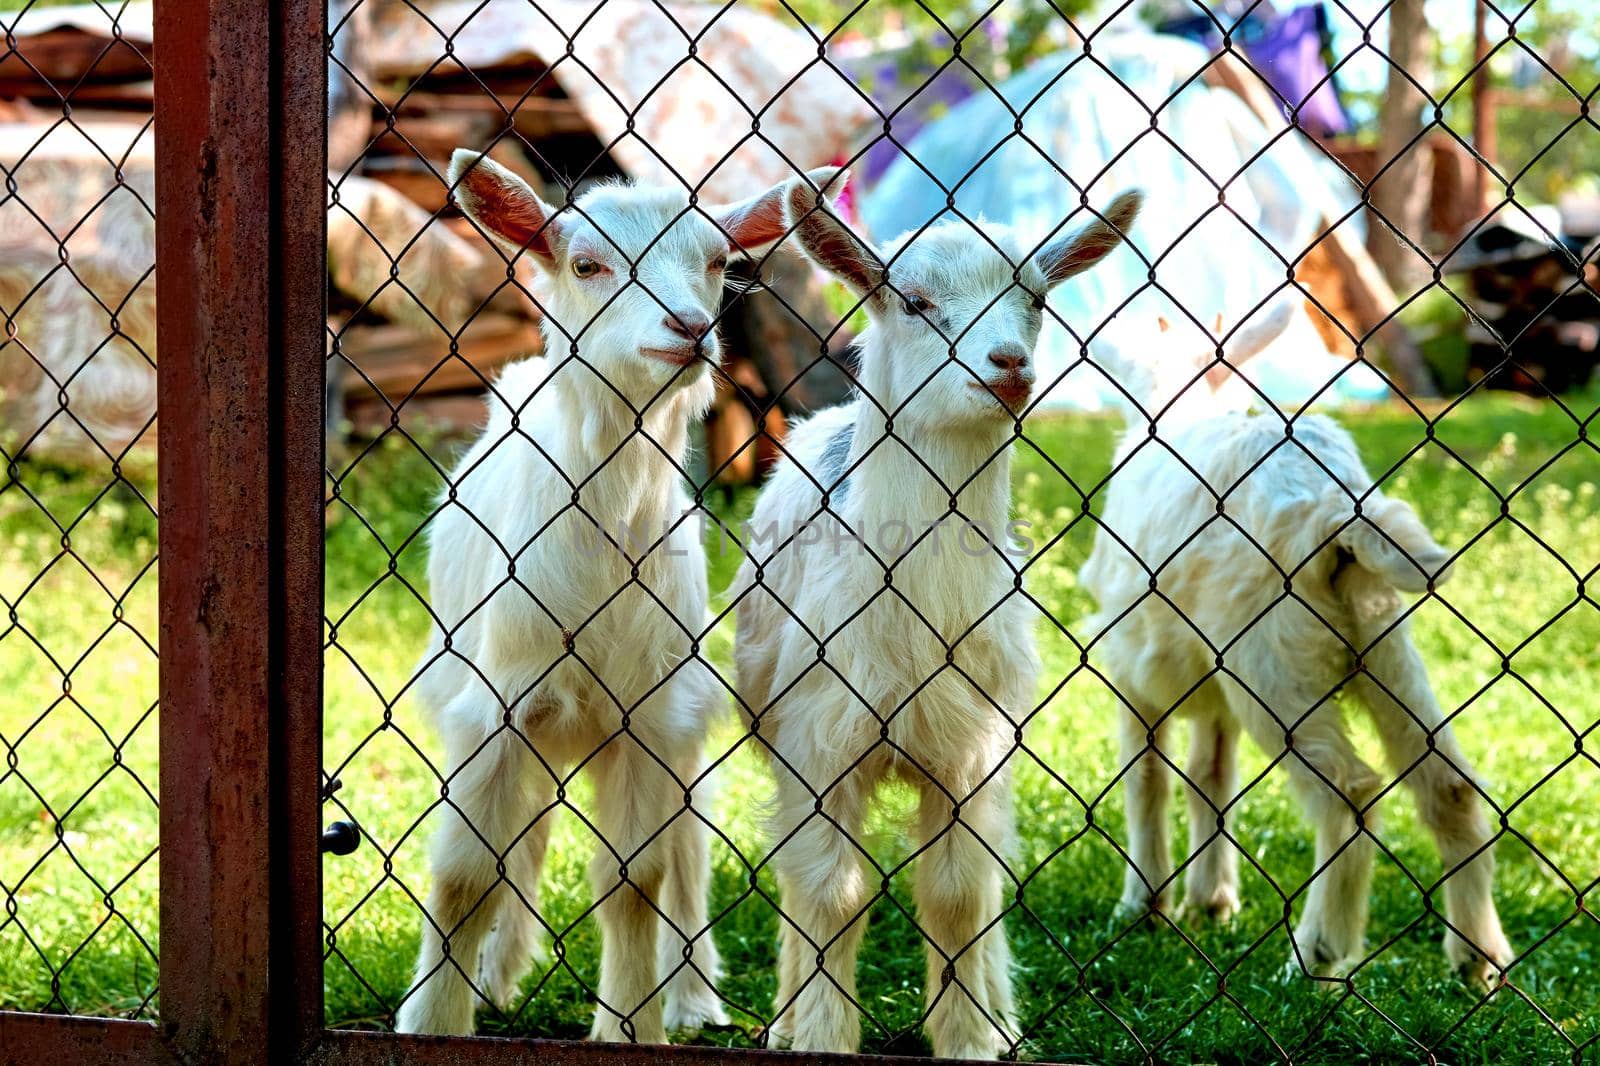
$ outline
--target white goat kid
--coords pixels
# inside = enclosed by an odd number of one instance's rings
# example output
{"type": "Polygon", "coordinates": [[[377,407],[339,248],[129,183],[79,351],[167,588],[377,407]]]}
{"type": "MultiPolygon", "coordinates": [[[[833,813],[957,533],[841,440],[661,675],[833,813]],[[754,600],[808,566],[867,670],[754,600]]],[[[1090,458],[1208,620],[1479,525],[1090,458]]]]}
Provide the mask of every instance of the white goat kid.
{"type": "Polygon", "coordinates": [[[782,186],[740,204],[698,212],[682,191],[620,185],[598,187],[559,213],[516,177],[473,152],[457,151],[449,172],[460,206],[477,225],[513,254],[527,253],[541,269],[546,358],[509,367],[491,398],[489,428],[459,463],[431,533],[430,584],[439,627],[420,668],[419,692],[436,716],[447,746],[448,799],[433,850],[433,879],[415,984],[397,1019],[402,1031],[470,1033],[477,1001],[464,968],[477,964],[483,992],[503,1005],[542,945],[535,895],[560,779],[585,759],[595,786],[590,821],[601,837],[590,874],[603,938],[594,1038],[663,1042],[666,1030],[726,1020],[714,990],[719,958],[705,921],[708,866],[706,828],[688,807],[709,722],[725,703],[694,651],[706,618],[705,559],[680,478],[690,420],[705,412],[720,348],[712,326],[729,255],[769,244],[783,235],[782,186]]]}
{"type": "Polygon", "coordinates": [[[1334,696],[1341,688],[1369,711],[1396,775],[1403,774],[1443,860],[1447,956],[1467,976],[1482,981],[1513,958],[1492,901],[1492,839],[1471,769],[1433,692],[1405,621],[1400,592],[1421,592],[1445,580],[1450,552],[1436,544],[1411,508],[1378,492],[1349,434],[1326,417],[1299,416],[1288,441],[1281,416],[1206,412],[1208,398],[1238,382],[1232,370],[1277,338],[1293,313],[1286,303],[1237,334],[1220,363],[1211,352],[1193,362],[1158,346],[1148,362],[1115,356],[1101,358],[1143,406],[1119,449],[1098,537],[1080,578],[1101,606],[1091,628],[1100,658],[1129,713],[1122,716],[1130,863],[1121,902],[1123,914],[1168,910],[1174,874],[1166,812],[1172,784],[1168,758],[1174,716],[1189,720],[1188,845],[1184,910],[1226,919],[1239,908],[1238,853],[1227,839],[1237,798],[1236,745],[1241,726],[1270,757],[1281,758],[1315,833],[1315,872],[1292,940],[1298,964],[1318,976],[1336,973],[1362,952],[1373,858],[1374,804],[1389,782],[1361,758],[1350,739],[1334,696]],[[1148,419],[1157,416],[1160,443],[1148,441],[1148,419]]]}
{"type": "Polygon", "coordinates": [[[914,894],[927,945],[927,1027],[936,1056],[993,1058],[1015,1040],[1008,947],[1000,921],[1012,827],[1009,756],[1032,705],[1036,667],[1031,620],[1010,546],[1009,449],[1035,380],[1030,358],[1041,326],[1044,292],[1110,253],[1134,219],[1140,200],[1126,194],[1098,221],[1032,254],[1010,230],[943,222],[879,254],[828,210],[809,187],[795,182],[785,204],[803,250],[858,297],[871,323],[860,339],[860,399],[820,414],[793,430],[782,462],[756,504],[753,526],[758,537],[734,585],[739,604],[736,655],[742,705],[771,756],[778,783],[773,860],[784,908],[774,1040],[807,1051],[853,1051],[861,1036],[855,993],[856,958],[878,882],[863,870],[861,830],[876,785],[895,775],[920,793],[914,894]]]}

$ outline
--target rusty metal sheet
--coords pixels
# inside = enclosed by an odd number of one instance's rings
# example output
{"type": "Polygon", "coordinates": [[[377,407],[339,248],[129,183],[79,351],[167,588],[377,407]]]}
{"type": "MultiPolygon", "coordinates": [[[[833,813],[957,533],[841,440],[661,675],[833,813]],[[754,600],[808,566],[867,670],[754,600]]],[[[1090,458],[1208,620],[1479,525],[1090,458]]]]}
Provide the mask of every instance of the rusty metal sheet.
{"type": "Polygon", "coordinates": [[[145,1022],[0,1011],[0,1066],[39,1066],[42,1062],[74,1066],[177,1066],[179,1061],[161,1040],[161,1032],[155,1025],[145,1022]]]}

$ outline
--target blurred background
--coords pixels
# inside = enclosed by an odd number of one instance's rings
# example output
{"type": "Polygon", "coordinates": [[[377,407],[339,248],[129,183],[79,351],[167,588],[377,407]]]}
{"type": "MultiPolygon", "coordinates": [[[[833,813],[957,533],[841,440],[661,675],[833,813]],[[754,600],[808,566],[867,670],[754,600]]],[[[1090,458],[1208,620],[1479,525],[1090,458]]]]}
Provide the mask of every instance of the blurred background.
{"type": "MultiPolygon", "coordinates": [[[[848,162],[855,176],[844,201],[852,220],[883,242],[949,211],[1019,225],[1041,239],[1131,184],[1149,193],[1136,238],[1144,258],[1125,254],[1054,298],[1070,330],[1051,325],[1042,356],[1045,407],[1098,408],[1116,396],[1088,356],[1097,345],[1148,344],[1144,325],[1159,315],[1193,331],[1195,345],[1240,322],[1293,279],[1306,313],[1250,374],[1270,399],[1285,404],[1449,395],[1476,384],[1543,395],[1588,385],[1600,360],[1600,314],[1586,253],[1600,230],[1600,134],[1585,107],[1600,74],[1600,46],[1581,0],[1541,0],[1509,15],[1476,0],[1095,4],[1082,0],[1014,0],[987,6],[876,0],[852,8],[816,0],[663,7],[641,0],[482,5],[461,0],[334,0],[330,12],[330,430],[342,442],[395,424],[468,429],[482,414],[476,397],[501,363],[538,349],[537,307],[506,278],[504,263],[448,204],[443,162],[456,145],[479,146],[540,184],[549,199],[614,176],[698,187],[708,199],[741,197],[801,167],[848,162]],[[1348,365],[1359,349],[1379,371],[1348,365]]],[[[15,168],[16,193],[0,202],[0,304],[19,307],[17,333],[39,338],[29,351],[0,349],[0,401],[7,430],[37,453],[95,454],[89,436],[125,443],[143,435],[154,412],[153,231],[147,211],[152,178],[150,5],[140,3],[59,5],[0,0],[16,41],[0,63],[0,158],[15,168]],[[100,334],[107,309],[57,269],[62,234],[77,272],[94,272],[129,299],[118,332],[86,363],[81,339],[100,334]],[[71,376],[75,418],[59,418],[58,382],[71,376]]],[[[856,322],[837,326],[819,281],[789,256],[771,257],[765,291],[732,301],[723,321],[733,355],[708,435],[706,468],[722,483],[747,483],[770,461],[786,420],[845,395],[849,363],[840,358],[856,322]]]]}

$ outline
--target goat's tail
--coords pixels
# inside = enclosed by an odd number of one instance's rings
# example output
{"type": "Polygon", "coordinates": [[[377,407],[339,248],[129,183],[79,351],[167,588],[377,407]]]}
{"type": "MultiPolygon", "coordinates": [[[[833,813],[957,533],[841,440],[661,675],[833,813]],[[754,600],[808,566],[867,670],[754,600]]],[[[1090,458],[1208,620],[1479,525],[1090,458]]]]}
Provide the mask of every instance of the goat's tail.
{"type": "Polygon", "coordinates": [[[1449,577],[1451,551],[1436,542],[1413,509],[1406,503],[1374,493],[1362,504],[1362,511],[1336,535],[1336,544],[1352,554],[1359,565],[1374,573],[1393,588],[1408,592],[1422,592],[1428,589],[1430,581],[1435,585],[1442,584],[1449,577]]]}

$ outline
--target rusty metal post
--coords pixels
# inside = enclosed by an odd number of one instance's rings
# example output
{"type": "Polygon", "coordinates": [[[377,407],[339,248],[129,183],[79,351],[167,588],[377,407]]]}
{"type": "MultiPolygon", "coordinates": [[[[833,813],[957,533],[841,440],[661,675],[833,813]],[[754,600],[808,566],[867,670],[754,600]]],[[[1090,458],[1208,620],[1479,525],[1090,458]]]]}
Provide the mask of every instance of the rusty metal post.
{"type": "Polygon", "coordinates": [[[292,1061],[314,1042],[321,1028],[319,831],[322,391],[325,317],[325,26],[322,0],[158,0],[156,89],[161,606],[161,1018],[167,1042],[185,1063],[219,1065],[292,1061]]]}

